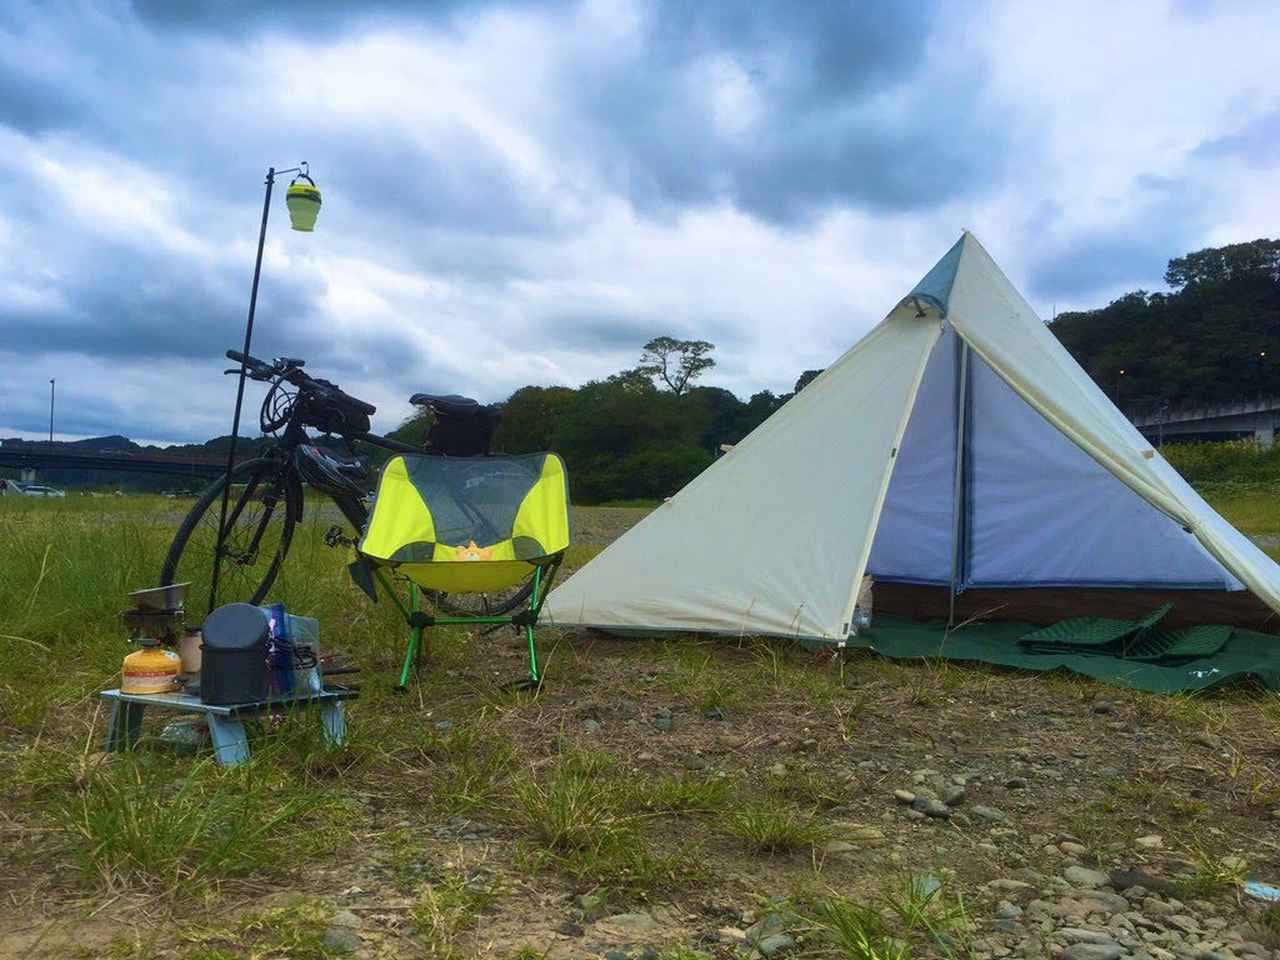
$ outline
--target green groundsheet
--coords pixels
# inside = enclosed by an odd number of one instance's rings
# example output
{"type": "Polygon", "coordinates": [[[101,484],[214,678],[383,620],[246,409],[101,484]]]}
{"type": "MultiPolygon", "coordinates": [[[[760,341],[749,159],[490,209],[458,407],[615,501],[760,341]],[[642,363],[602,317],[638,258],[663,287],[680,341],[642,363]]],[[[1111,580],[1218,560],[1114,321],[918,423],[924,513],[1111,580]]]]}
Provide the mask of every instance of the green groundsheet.
{"type": "Polygon", "coordinates": [[[1198,658],[1174,658],[1162,662],[1136,661],[1105,654],[1066,652],[1034,653],[1019,645],[1018,639],[1037,629],[1031,624],[1011,622],[971,624],[947,634],[942,623],[923,623],[889,615],[876,615],[870,629],[848,640],[849,646],[868,649],[895,659],[930,658],[980,662],[1037,671],[1062,668],[1109,683],[1150,692],[1167,693],[1202,690],[1230,681],[1253,677],[1272,690],[1280,690],[1280,637],[1236,628],[1216,655],[1198,658]]]}

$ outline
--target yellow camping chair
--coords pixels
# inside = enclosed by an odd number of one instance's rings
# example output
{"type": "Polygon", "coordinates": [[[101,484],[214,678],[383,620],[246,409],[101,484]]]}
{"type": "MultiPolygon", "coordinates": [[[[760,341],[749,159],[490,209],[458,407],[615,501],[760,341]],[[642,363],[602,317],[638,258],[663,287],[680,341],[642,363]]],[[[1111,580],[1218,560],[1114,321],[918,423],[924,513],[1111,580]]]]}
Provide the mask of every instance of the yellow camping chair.
{"type": "Polygon", "coordinates": [[[437,625],[511,625],[523,631],[528,646],[529,681],[536,685],[541,679],[534,629],[540,609],[570,542],[567,475],[563,461],[554,452],[515,456],[449,457],[434,455],[405,455],[392,458],[382,469],[369,519],[358,545],[358,561],[351,567],[353,578],[376,600],[372,579],[377,578],[412,628],[398,687],[405,688],[422,645],[422,630],[437,625]],[[455,616],[430,615],[420,609],[419,592],[423,589],[451,594],[482,593],[512,588],[528,580],[532,581],[528,608],[499,615],[455,616]],[[410,582],[410,604],[407,608],[387,581],[386,569],[410,582]]]}

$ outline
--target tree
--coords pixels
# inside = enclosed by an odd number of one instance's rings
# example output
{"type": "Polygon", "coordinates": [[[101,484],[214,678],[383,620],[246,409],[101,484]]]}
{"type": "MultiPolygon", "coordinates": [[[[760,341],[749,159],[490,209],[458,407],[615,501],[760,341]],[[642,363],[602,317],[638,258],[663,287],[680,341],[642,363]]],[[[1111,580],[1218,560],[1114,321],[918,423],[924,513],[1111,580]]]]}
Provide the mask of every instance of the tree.
{"type": "Polygon", "coordinates": [[[1165,279],[1170,286],[1181,289],[1205,284],[1244,279],[1248,277],[1280,281],[1280,240],[1259,239],[1252,242],[1233,244],[1218,248],[1206,248],[1169,261],[1165,279]]]}
{"type": "Polygon", "coordinates": [[[668,336],[660,336],[651,340],[645,345],[636,371],[652,378],[657,377],[677,396],[684,395],[690,382],[715,365],[715,360],[707,355],[716,348],[712,343],[701,340],[681,341],[668,336]]]}
{"type": "Polygon", "coordinates": [[[823,369],[810,369],[802,372],[795,384],[793,394],[798,393],[822,373],[823,369]]]}

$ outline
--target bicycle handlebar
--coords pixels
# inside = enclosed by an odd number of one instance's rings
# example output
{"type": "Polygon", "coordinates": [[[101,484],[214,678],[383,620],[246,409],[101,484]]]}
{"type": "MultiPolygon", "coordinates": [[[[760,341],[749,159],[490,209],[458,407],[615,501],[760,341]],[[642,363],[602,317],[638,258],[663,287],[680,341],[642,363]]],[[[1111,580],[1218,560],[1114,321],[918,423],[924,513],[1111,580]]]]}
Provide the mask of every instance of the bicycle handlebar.
{"type": "Polygon", "coordinates": [[[233,350],[227,350],[226,354],[227,358],[244,365],[249,376],[254,380],[267,381],[281,375],[289,382],[303,390],[348,406],[366,415],[371,416],[376,413],[376,407],[346,393],[336,386],[325,381],[320,381],[307,375],[293,362],[278,362],[274,364],[268,364],[258,359],[233,350]]]}

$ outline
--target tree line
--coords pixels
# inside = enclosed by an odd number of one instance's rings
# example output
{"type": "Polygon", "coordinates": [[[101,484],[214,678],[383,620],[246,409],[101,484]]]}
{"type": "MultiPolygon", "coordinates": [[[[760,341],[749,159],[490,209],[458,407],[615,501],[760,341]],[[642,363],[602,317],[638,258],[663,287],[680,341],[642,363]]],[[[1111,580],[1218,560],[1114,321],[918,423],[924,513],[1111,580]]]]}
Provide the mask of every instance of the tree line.
{"type": "Polygon", "coordinates": [[[1053,332],[1108,396],[1131,414],[1165,405],[1175,407],[1222,402],[1265,395],[1280,395],[1280,240],[1261,239],[1250,242],[1200,250],[1169,261],[1165,279],[1172,289],[1169,293],[1131,292],[1100,309],[1059,314],[1052,324],[1053,332]]]}
{"type": "MultiPolygon", "coordinates": [[[[553,450],[566,459],[574,501],[585,504],[659,499],[674,493],[711,463],[725,444],[736,444],[821,371],[804,371],[792,392],[779,395],[763,389],[744,402],[727,389],[697,385],[695,381],[715,366],[713,343],[662,336],[645,343],[636,366],[578,387],[525,386],[500,405],[502,418],[494,438],[494,451],[520,453],[553,450]]],[[[423,414],[415,414],[390,436],[409,442],[419,442],[427,427],[423,414]]]]}

